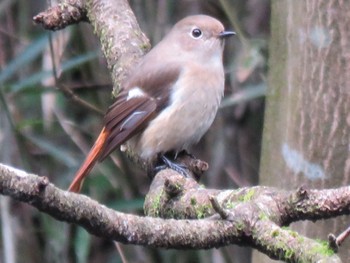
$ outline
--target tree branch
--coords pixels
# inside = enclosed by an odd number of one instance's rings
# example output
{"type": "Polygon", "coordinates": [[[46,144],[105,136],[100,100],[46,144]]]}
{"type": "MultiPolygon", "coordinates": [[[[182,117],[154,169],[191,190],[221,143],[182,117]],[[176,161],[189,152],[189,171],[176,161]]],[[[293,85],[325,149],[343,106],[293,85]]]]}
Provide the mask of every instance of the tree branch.
{"type": "Polygon", "coordinates": [[[194,219],[206,217],[216,214],[209,197],[216,198],[221,207],[233,211],[247,211],[248,214],[253,213],[260,218],[267,218],[280,226],[288,226],[290,223],[302,220],[318,220],[337,216],[350,214],[350,186],[341,187],[336,189],[311,190],[306,190],[301,188],[295,191],[286,191],[270,187],[259,186],[242,188],[235,190],[224,190],[206,189],[191,178],[186,178],[169,170],[167,170],[156,176],[151,185],[145,201],[145,213],[150,216],[159,216],[165,218],[189,218],[194,219]],[[173,188],[179,189],[175,195],[168,195],[169,184],[173,188]],[[306,193],[301,195],[301,191],[306,193]]]}
{"type": "MultiPolygon", "coordinates": [[[[181,177],[178,194],[171,196],[165,190],[173,182],[178,181],[180,175],[171,170],[164,170],[157,174],[152,183],[145,205],[146,212],[169,217],[170,208],[174,217],[188,218],[182,220],[154,218],[149,216],[145,217],[121,213],[108,208],[85,196],[64,191],[57,188],[44,177],[40,177],[0,164],[0,193],[29,204],[59,220],[80,225],[92,234],[109,239],[129,244],[145,245],[153,247],[198,249],[218,247],[230,244],[247,245],[258,249],[273,258],[293,262],[341,262],[326,243],[320,243],[302,236],[295,232],[280,227],[284,214],[287,209],[283,209],[286,205],[291,193],[272,188],[264,187],[245,188],[238,190],[220,190],[206,189],[199,185],[192,179],[181,177]],[[219,205],[226,208],[234,215],[228,220],[222,220],[220,216],[215,216],[215,212],[210,203],[210,196],[215,196],[219,205]],[[200,216],[214,215],[208,219],[200,220],[188,220],[200,216]],[[158,195],[158,201],[154,202],[154,191],[160,191],[160,187],[162,193],[158,195]]],[[[338,189],[322,190],[312,190],[315,202],[322,199],[324,194],[329,194],[338,191],[344,194],[335,196],[347,201],[350,194],[349,186],[338,189]]],[[[324,214],[328,217],[331,210],[338,216],[340,211],[334,211],[331,207],[327,208],[319,206],[315,208],[320,220],[324,214]]],[[[341,214],[349,214],[350,204],[345,202],[341,214]]],[[[297,206],[302,207],[311,203],[300,201],[297,206]]]]}
{"type": "Polygon", "coordinates": [[[82,21],[88,21],[86,9],[84,5],[84,1],[78,0],[65,0],[60,3],[56,6],[50,8],[44,11],[33,17],[33,21],[38,24],[41,24],[45,29],[52,30],[59,30],[65,28],[66,26],[78,23],[82,21]]]}
{"type": "Polygon", "coordinates": [[[158,218],[144,217],[117,212],[102,205],[86,196],[65,191],[56,188],[53,184],[49,183],[47,177],[39,177],[11,167],[0,164],[0,193],[29,204],[59,220],[80,225],[92,234],[109,239],[129,244],[146,245],[154,247],[193,248],[210,248],[225,245],[231,243],[239,242],[243,235],[233,222],[206,220],[197,221],[191,220],[166,220],[158,218]],[[222,233],[219,235],[213,235],[214,232],[222,233]]]}

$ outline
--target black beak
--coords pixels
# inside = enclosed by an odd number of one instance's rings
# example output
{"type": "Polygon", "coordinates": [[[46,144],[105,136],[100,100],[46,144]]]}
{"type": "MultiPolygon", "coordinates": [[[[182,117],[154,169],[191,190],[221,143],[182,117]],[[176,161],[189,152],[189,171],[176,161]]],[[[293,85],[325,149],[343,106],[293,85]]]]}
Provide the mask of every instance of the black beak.
{"type": "Polygon", "coordinates": [[[236,32],[232,31],[224,31],[220,33],[219,33],[218,37],[221,38],[226,38],[231,36],[236,35],[236,32]]]}

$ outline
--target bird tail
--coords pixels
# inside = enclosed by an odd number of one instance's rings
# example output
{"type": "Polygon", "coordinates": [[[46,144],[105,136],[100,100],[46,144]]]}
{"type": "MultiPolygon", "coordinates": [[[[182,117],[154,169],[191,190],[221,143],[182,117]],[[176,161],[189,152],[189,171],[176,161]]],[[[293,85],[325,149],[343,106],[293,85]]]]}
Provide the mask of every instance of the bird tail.
{"type": "Polygon", "coordinates": [[[106,141],[108,137],[109,133],[104,127],[100,133],[94,145],[88,154],[85,160],[80,168],[75,175],[74,179],[69,187],[68,191],[75,192],[80,192],[83,182],[85,178],[91,170],[99,158],[105,145],[106,141]]]}

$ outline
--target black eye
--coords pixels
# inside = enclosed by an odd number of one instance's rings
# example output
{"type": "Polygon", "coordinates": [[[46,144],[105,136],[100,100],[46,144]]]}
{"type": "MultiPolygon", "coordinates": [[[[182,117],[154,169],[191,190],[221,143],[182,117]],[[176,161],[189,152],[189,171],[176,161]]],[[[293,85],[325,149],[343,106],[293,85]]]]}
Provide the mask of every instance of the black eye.
{"type": "Polygon", "coordinates": [[[200,29],[196,28],[192,30],[192,37],[195,38],[200,38],[202,35],[202,31],[200,29]]]}

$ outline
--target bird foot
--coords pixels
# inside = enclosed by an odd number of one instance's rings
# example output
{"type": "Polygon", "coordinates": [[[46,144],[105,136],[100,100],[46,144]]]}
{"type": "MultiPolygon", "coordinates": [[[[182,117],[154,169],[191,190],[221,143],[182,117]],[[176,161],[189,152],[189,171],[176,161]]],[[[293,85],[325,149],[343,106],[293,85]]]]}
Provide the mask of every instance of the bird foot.
{"type": "Polygon", "coordinates": [[[160,158],[162,162],[162,164],[158,165],[154,168],[154,172],[156,173],[164,169],[169,168],[179,173],[185,177],[191,177],[190,172],[186,165],[180,164],[181,163],[176,163],[175,161],[170,159],[164,155],[161,155],[160,158]]]}

